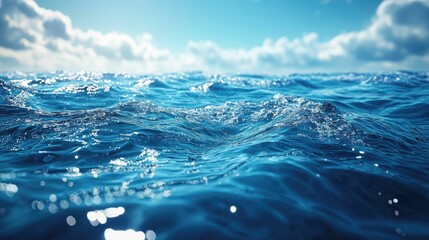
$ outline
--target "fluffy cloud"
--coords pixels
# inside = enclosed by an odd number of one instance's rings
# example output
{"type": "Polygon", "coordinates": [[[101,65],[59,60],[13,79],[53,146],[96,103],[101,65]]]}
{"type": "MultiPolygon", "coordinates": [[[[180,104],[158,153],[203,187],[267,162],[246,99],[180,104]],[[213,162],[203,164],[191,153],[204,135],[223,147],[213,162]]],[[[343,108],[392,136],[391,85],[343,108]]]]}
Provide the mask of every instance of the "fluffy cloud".
{"type": "Polygon", "coordinates": [[[319,42],[316,32],[308,34],[299,39],[288,40],[285,36],[275,41],[268,39],[261,45],[248,50],[223,49],[212,42],[189,43],[188,47],[187,60],[203,69],[206,65],[220,70],[235,71],[254,71],[259,69],[279,72],[296,71],[371,71],[404,69],[417,70],[428,70],[429,62],[429,2],[424,0],[386,0],[381,3],[371,24],[360,32],[353,32],[340,34],[326,42],[319,42]]]}
{"type": "Polygon", "coordinates": [[[394,1],[386,1],[381,4],[378,9],[375,18],[370,27],[360,32],[340,35],[332,40],[338,43],[352,55],[361,60],[373,61],[377,60],[395,62],[399,62],[410,56],[424,56],[428,54],[429,44],[429,1],[423,1],[407,0],[401,1],[398,0],[394,1]]]}
{"type": "Polygon", "coordinates": [[[249,50],[241,49],[224,49],[220,47],[215,43],[210,41],[202,42],[189,42],[187,48],[187,52],[182,55],[182,61],[188,65],[196,66],[200,69],[208,70],[213,69],[217,71],[232,71],[251,72],[260,69],[268,71],[276,71],[284,67],[304,68],[321,64],[317,56],[318,52],[323,48],[317,41],[318,37],[316,33],[306,34],[302,39],[294,39],[290,40],[284,36],[275,41],[267,39],[260,45],[249,50]]]}
{"type": "Polygon", "coordinates": [[[194,70],[201,70],[209,72],[258,72],[281,73],[296,71],[372,71],[398,69],[428,70],[429,62],[429,2],[425,0],[386,0],[381,3],[370,25],[361,31],[340,34],[325,42],[320,42],[316,33],[310,33],[296,39],[280,38],[276,40],[266,39],[261,45],[248,49],[225,49],[211,41],[189,42],[184,52],[174,56],[167,50],[155,47],[151,35],[146,33],[138,38],[133,38],[125,34],[113,32],[105,34],[93,30],[85,31],[73,27],[70,18],[59,12],[42,8],[30,0],[0,0],[0,69],[5,70],[17,69],[31,71],[39,71],[59,69],[70,70],[120,71],[135,72],[160,72],[194,70]]]}
{"type": "Polygon", "coordinates": [[[83,31],[73,27],[70,18],[59,12],[41,8],[34,1],[26,0],[2,0],[0,8],[0,60],[3,66],[9,66],[12,59],[17,64],[15,68],[26,70],[52,70],[56,69],[79,70],[118,71],[148,72],[160,69],[170,60],[171,56],[168,50],[158,49],[153,45],[151,35],[146,33],[136,40],[127,35],[114,32],[105,34],[93,30],[83,31]]]}

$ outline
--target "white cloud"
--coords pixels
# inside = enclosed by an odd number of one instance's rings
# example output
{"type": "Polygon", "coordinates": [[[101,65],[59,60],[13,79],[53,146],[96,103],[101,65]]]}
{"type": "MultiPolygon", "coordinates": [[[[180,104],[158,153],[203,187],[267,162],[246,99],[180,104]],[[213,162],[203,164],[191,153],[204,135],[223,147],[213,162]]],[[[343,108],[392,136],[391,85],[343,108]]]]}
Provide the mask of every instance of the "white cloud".
{"type": "MultiPolygon", "coordinates": [[[[350,39],[342,44],[346,48],[357,57],[363,60],[376,60],[401,61],[409,56],[418,55],[422,56],[427,54],[429,49],[429,1],[416,1],[406,0],[400,1],[386,1],[381,4],[377,11],[376,17],[370,27],[358,33],[345,34],[350,39]]],[[[341,35],[338,37],[346,37],[341,35]]]]}
{"type": "Polygon", "coordinates": [[[428,70],[429,62],[429,2],[422,0],[387,0],[381,3],[371,25],[359,32],[353,32],[340,34],[326,42],[319,42],[316,32],[308,34],[299,39],[290,40],[284,37],[274,41],[268,39],[261,45],[248,50],[223,49],[211,42],[201,43],[192,43],[187,48],[191,50],[188,57],[194,64],[203,63],[200,67],[207,71],[214,67],[231,71],[254,71],[260,69],[280,72],[295,71],[371,71],[405,69],[418,70],[428,70]]]}
{"type": "Polygon", "coordinates": [[[114,32],[104,34],[94,30],[85,31],[73,27],[71,19],[60,12],[41,8],[32,0],[0,0],[0,69],[5,70],[15,69],[29,71],[62,70],[81,70],[137,72],[164,72],[194,70],[201,70],[209,72],[242,72],[281,73],[299,71],[370,71],[398,69],[428,70],[429,62],[429,2],[425,0],[386,0],[381,3],[370,25],[361,31],[340,34],[325,42],[319,41],[317,33],[306,34],[300,38],[291,39],[284,37],[275,40],[267,39],[258,46],[248,49],[226,49],[211,41],[189,42],[184,52],[175,56],[170,53],[168,49],[160,49],[156,47],[150,33],[145,33],[136,39],[125,34],[114,32]]]}
{"type": "Polygon", "coordinates": [[[248,50],[242,49],[224,49],[220,47],[215,43],[210,41],[202,42],[190,42],[187,47],[187,51],[182,56],[183,62],[190,66],[197,66],[197,68],[207,71],[230,71],[251,72],[260,69],[272,71],[287,70],[288,66],[293,66],[296,68],[303,68],[317,64],[318,60],[317,53],[322,48],[318,42],[318,37],[316,33],[311,33],[304,36],[300,39],[289,39],[283,36],[275,41],[270,39],[266,39],[261,46],[257,46],[248,50]]]}
{"type": "Polygon", "coordinates": [[[76,70],[121,71],[143,72],[156,71],[172,58],[168,50],[159,49],[154,46],[151,35],[146,33],[135,40],[127,35],[114,32],[103,34],[94,30],[84,31],[73,27],[70,18],[59,12],[41,8],[34,1],[26,0],[2,0],[0,10],[0,26],[2,30],[0,34],[0,58],[4,61],[15,60],[16,68],[26,70],[53,70],[57,69],[76,70]]]}

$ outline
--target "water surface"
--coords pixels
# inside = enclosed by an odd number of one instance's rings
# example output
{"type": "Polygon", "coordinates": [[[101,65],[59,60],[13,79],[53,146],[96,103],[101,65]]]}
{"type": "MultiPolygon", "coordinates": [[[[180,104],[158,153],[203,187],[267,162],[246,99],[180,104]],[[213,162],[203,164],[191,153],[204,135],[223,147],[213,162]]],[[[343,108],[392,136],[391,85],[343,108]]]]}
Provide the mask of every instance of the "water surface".
{"type": "Polygon", "coordinates": [[[0,73],[0,239],[7,239],[123,239],[133,237],[141,239],[422,239],[429,239],[429,74],[422,72],[320,74],[294,74],[283,76],[253,75],[210,75],[199,72],[152,75],[139,75],[84,72],[22,73],[0,73]]]}

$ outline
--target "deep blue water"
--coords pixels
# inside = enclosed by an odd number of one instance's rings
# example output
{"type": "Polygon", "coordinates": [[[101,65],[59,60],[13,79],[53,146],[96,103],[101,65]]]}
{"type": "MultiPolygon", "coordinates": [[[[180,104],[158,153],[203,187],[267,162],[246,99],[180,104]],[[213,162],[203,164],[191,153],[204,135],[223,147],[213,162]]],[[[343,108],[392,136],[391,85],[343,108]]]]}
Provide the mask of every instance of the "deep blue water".
{"type": "Polygon", "coordinates": [[[0,239],[101,239],[115,237],[126,240],[131,236],[149,239],[188,239],[429,239],[429,73],[417,72],[322,74],[295,74],[283,76],[248,75],[209,75],[199,72],[156,75],[143,75],[59,72],[31,74],[15,73],[0,73],[0,239]]]}

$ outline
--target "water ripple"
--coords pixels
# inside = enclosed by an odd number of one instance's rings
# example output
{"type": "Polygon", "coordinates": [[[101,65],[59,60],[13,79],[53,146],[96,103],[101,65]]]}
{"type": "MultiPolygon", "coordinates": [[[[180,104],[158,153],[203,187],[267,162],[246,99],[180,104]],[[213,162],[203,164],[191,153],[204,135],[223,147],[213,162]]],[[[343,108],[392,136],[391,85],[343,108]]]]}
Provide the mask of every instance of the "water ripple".
{"type": "Polygon", "coordinates": [[[143,75],[59,71],[50,73],[0,73],[0,219],[2,223],[0,239],[25,239],[30,229],[35,239],[58,238],[111,238],[124,235],[150,239],[308,239],[312,238],[357,239],[427,238],[429,183],[427,157],[429,153],[429,108],[428,104],[429,74],[424,72],[309,74],[294,74],[279,76],[236,74],[224,75],[208,75],[201,72],[174,73],[159,75],[143,75]]]}

